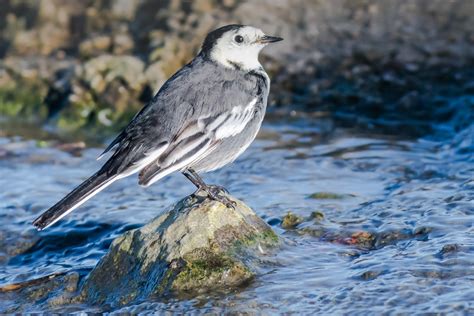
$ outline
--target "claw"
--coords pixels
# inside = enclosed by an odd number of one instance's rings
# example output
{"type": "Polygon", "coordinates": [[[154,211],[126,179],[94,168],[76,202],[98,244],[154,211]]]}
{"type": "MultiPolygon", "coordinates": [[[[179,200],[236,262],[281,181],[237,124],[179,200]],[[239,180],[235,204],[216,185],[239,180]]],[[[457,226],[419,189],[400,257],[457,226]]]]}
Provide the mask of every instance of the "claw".
{"type": "Polygon", "coordinates": [[[237,203],[235,201],[229,200],[230,201],[226,204],[225,204],[227,208],[231,208],[235,210],[235,208],[237,205],[237,203]]]}
{"type": "Polygon", "coordinates": [[[208,185],[209,190],[214,192],[215,194],[219,194],[223,192],[226,194],[229,194],[229,191],[225,188],[223,186],[215,185],[208,185]]]}
{"type": "Polygon", "coordinates": [[[231,208],[231,209],[235,210],[237,203],[231,200],[224,196],[220,196],[219,199],[213,199],[221,203],[227,207],[227,208],[231,208]]]}
{"type": "Polygon", "coordinates": [[[231,200],[227,197],[221,194],[223,193],[228,194],[228,191],[224,188],[220,186],[211,185],[213,186],[208,186],[208,192],[207,190],[208,195],[211,199],[219,202],[223,204],[228,208],[230,208],[235,209],[235,208],[237,204],[236,202],[231,200]]]}
{"type": "Polygon", "coordinates": [[[196,193],[201,190],[207,193],[210,198],[223,204],[227,207],[234,209],[237,204],[236,202],[232,201],[221,193],[228,194],[230,193],[224,187],[213,185],[207,185],[200,177],[192,168],[188,168],[183,171],[183,174],[199,189],[193,195],[197,195],[196,193]]]}

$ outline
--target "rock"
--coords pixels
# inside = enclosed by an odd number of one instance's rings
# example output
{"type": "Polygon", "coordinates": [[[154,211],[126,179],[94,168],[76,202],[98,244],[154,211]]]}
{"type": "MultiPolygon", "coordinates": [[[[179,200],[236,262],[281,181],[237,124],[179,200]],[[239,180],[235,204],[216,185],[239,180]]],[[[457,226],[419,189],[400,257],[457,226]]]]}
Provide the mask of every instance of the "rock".
{"type": "Polygon", "coordinates": [[[134,47],[134,43],[132,38],[129,34],[123,33],[125,34],[118,34],[113,37],[113,53],[117,55],[122,55],[131,53],[134,47]]]}
{"type": "Polygon", "coordinates": [[[287,229],[292,229],[304,221],[305,220],[301,217],[292,213],[293,212],[288,212],[283,218],[281,224],[282,228],[287,229]]]}
{"type": "Polygon", "coordinates": [[[349,194],[341,194],[329,192],[316,192],[309,195],[308,198],[313,199],[343,199],[349,196],[353,196],[349,194]]]}
{"type": "Polygon", "coordinates": [[[23,32],[18,32],[12,42],[12,46],[14,47],[16,54],[23,55],[27,54],[29,52],[34,52],[39,50],[40,45],[38,36],[37,32],[33,31],[21,31],[23,32]]]}
{"type": "Polygon", "coordinates": [[[67,83],[70,87],[70,93],[65,96],[68,106],[61,106],[61,110],[57,125],[63,129],[72,130],[80,128],[92,122],[108,126],[122,119],[126,122],[143,104],[140,98],[147,87],[146,77],[144,69],[145,65],[139,58],[127,55],[120,56],[106,55],[102,55],[91,59],[83,65],[76,66],[73,77],[69,78],[67,83]]]}
{"type": "Polygon", "coordinates": [[[6,231],[4,230],[0,232],[0,263],[5,263],[12,258],[16,256],[24,253],[31,249],[38,242],[39,238],[36,234],[29,231],[22,232],[10,231],[6,231]]]}
{"type": "Polygon", "coordinates": [[[81,297],[90,303],[99,304],[121,305],[144,299],[150,296],[161,296],[169,294],[192,295],[200,292],[226,290],[244,285],[255,277],[255,267],[257,255],[279,244],[279,238],[266,223],[242,202],[228,195],[228,197],[237,203],[235,209],[230,209],[218,202],[210,200],[199,194],[185,198],[168,211],[141,228],[130,231],[119,237],[113,242],[108,252],[89,275],[82,288],[81,297]]]}
{"type": "Polygon", "coordinates": [[[149,61],[159,61],[162,69],[167,77],[170,77],[178,69],[187,62],[192,59],[196,45],[191,45],[180,38],[176,36],[165,36],[160,32],[153,35],[156,48],[149,54],[149,61]]]}
{"type": "Polygon", "coordinates": [[[101,56],[91,59],[84,65],[82,75],[79,77],[89,83],[94,92],[99,94],[103,92],[108,84],[117,79],[123,80],[127,86],[134,90],[140,90],[144,83],[144,63],[139,58],[132,56],[124,56],[102,55],[101,56]]]}
{"type": "MultiPolygon", "coordinates": [[[[326,217],[320,210],[312,212],[308,217],[301,216],[288,212],[281,220],[281,227],[288,233],[295,234],[301,236],[310,236],[324,241],[353,247],[364,251],[380,249],[387,246],[395,244],[401,241],[412,239],[422,240],[426,238],[432,229],[428,227],[419,227],[415,229],[401,228],[392,230],[376,231],[356,230],[352,227],[348,227],[348,222],[337,220],[326,219],[326,217]]],[[[358,220],[352,220],[354,224],[358,220]]]]}
{"type": "Polygon", "coordinates": [[[310,219],[317,221],[320,221],[324,219],[324,213],[320,211],[313,211],[310,216],[310,219]]]}
{"type": "Polygon", "coordinates": [[[101,53],[107,52],[110,50],[112,43],[112,37],[104,35],[100,35],[89,39],[85,40],[79,44],[79,51],[81,56],[86,57],[95,56],[101,53]]]}
{"type": "Polygon", "coordinates": [[[129,20],[133,18],[136,12],[139,1],[137,0],[117,0],[119,1],[114,1],[110,4],[111,6],[111,12],[114,17],[118,19],[120,19],[129,20]]]}
{"type": "Polygon", "coordinates": [[[18,313],[26,313],[37,312],[39,308],[48,310],[55,307],[78,302],[77,290],[80,277],[79,273],[75,272],[64,273],[63,271],[35,279],[19,283],[10,284],[0,287],[0,301],[2,302],[0,312],[5,314],[18,313]]]}

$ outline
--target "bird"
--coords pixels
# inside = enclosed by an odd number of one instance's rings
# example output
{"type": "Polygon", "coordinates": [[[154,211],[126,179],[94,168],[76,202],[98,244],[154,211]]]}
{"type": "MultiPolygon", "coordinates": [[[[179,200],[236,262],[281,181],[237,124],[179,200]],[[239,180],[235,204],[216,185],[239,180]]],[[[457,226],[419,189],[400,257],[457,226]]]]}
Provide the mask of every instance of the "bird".
{"type": "Polygon", "coordinates": [[[42,230],[54,224],[115,181],[137,173],[139,185],[147,187],[174,172],[180,172],[211,199],[222,203],[228,207],[234,207],[234,203],[223,194],[224,189],[219,186],[206,184],[199,174],[218,169],[232,162],[245,151],[255,138],[261,126],[265,114],[270,86],[270,79],[259,61],[259,53],[266,45],[284,40],[280,37],[267,35],[258,28],[246,25],[232,24],[215,29],[207,34],[198,54],[164,83],[156,94],[134,117],[127,126],[123,129],[98,158],[110,156],[99,170],[32,222],[38,230],[42,230]]]}

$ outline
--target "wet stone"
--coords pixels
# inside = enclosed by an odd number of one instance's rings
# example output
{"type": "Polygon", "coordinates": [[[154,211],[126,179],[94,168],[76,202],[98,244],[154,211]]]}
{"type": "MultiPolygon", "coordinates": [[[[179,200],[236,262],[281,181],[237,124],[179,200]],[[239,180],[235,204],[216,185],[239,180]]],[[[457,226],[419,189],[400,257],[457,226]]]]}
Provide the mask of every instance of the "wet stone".
{"type": "Polygon", "coordinates": [[[87,278],[81,290],[81,298],[93,304],[107,304],[113,306],[118,306],[145,299],[151,296],[158,297],[173,295],[191,295],[211,291],[224,291],[246,285],[255,277],[256,258],[279,244],[279,238],[266,223],[242,202],[230,196],[227,196],[237,203],[235,209],[228,208],[216,201],[212,201],[201,195],[187,197],[179,202],[171,209],[141,228],[129,231],[115,240],[106,254],[87,278]]]}
{"type": "Polygon", "coordinates": [[[8,261],[11,258],[26,252],[34,246],[38,240],[38,236],[33,233],[26,232],[20,234],[16,232],[0,232],[0,263],[8,261]]]}
{"type": "Polygon", "coordinates": [[[315,221],[322,221],[324,218],[324,213],[320,211],[313,211],[310,216],[310,220],[311,219],[315,221]]]}
{"type": "Polygon", "coordinates": [[[330,192],[316,192],[314,193],[309,195],[308,198],[313,199],[343,199],[349,196],[350,195],[334,193],[330,192]]]}
{"type": "Polygon", "coordinates": [[[442,259],[446,257],[452,256],[461,251],[461,245],[457,244],[447,244],[442,247],[442,249],[438,252],[437,256],[442,259]]]}
{"type": "Polygon", "coordinates": [[[293,212],[288,212],[283,218],[281,224],[282,228],[287,229],[292,229],[294,228],[304,221],[305,220],[301,217],[292,213],[293,212]]]}
{"type": "Polygon", "coordinates": [[[33,306],[41,306],[44,308],[50,308],[78,302],[77,297],[77,290],[80,277],[79,273],[74,272],[68,273],[57,273],[20,283],[11,284],[0,287],[0,301],[2,301],[2,313],[10,314],[11,313],[23,313],[37,311],[33,306]]]}
{"type": "Polygon", "coordinates": [[[361,232],[357,232],[352,234],[348,241],[349,244],[354,245],[361,248],[369,249],[373,248],[376,240],[376,236],[370,232],[362,231],[361,232]]]}
{"type": "Polygon", "coordinates": [[[365,271],[365,272],[361,274],[360,278],[363,280],[369,281],[367,280],[372,280],[376,279],[380,274],[381,276],[381,271],[374,271],[368,270],[370,271],[365,271]]]}

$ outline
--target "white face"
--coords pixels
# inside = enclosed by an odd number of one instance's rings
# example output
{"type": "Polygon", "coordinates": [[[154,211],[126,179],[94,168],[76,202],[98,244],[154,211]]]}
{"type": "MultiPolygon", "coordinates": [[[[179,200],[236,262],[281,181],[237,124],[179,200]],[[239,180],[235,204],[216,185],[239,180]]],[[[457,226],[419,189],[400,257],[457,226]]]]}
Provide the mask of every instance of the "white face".
{"type": "Polygon", "coordinates": [[[236,30],[232,30],[225,33],[216,42],[211,52],[211,58],[215,61],[229,68],[235,68],[235,65],[245,70],[252,70],[261,67],[261,65],[258,60],[258,57],[260,50],[268,44],[266,43],[259,42],[265,34],[259,29],[250,26],[246,26],[236,30]]]}

